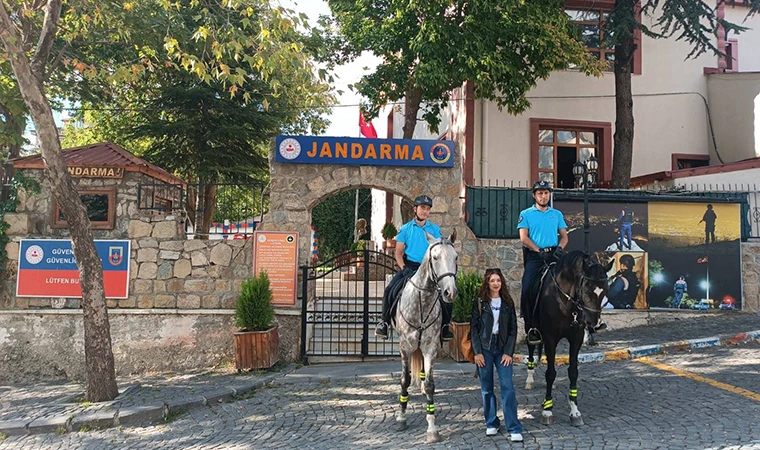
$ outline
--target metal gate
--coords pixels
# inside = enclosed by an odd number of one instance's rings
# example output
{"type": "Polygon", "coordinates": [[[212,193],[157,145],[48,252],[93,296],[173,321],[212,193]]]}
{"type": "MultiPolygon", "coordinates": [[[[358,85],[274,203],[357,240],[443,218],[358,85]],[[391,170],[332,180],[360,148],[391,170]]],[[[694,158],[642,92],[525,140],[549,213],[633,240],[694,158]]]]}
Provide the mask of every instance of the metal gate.
{"type": "Polygon", "coordinates": [[[335,357],[348,359],[399,355],[396,337],[391,333],[388,340],[379,339],[374,334],[374,328],[381,318],[383,292],[387,283],[397,269],[392,257],[383,253],[364,249],[343,253],[318,265],[301,267],[302,275],[302,290],[301,357],[306,363],[310,357],[335,357]]]}

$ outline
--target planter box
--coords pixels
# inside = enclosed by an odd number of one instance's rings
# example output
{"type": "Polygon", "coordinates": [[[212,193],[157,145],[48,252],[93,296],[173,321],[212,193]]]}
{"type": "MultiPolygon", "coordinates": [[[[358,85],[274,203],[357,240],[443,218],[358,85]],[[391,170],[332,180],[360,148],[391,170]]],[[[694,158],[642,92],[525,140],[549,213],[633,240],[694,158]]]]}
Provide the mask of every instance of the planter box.
{"type": "Polygon", "coordinates": [[[279,359],[279,338],[278,327],[275,326],[266,331],[254,332],[238,332],[234,334],[236,365],[237,370],[267,369],[273,366],[279,359]]]}
{"type": "Polygon", "coordinates": [[[455,362],[467,362],[467,360],[462,354],[460,345],[464,338],[470,334],[470,323],[462,323],[450,322],[450,329],[454,335],[454,339],[449,342],[449,349],[450,355],[455,362]]]}

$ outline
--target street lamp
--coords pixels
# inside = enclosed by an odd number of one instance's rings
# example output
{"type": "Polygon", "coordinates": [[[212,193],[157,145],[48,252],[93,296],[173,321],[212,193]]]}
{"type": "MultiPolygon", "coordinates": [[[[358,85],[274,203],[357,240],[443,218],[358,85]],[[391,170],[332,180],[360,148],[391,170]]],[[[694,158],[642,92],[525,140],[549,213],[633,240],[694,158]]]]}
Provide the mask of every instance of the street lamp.
{"type": "Polygon", "coordinates": [[[596,181],[598,166],[598,160],[592,155],[586,162],[577,161],[573,166],[572,171],[575,178],[576,188],[583,188],[584,206],[584,252],[589,254],[589,234],[590,230],[588,208],[588,190],[595,185],[596,181]]]}

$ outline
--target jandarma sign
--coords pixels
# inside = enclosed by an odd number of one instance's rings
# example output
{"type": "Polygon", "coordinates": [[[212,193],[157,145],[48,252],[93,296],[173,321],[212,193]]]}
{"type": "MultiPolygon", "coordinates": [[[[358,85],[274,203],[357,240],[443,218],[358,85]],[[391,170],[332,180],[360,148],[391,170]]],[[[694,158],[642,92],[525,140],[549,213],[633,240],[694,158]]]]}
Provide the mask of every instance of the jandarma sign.
{"type": "Polygon", "coordinates": [[[67,170],[72,177],[102,178],[123,178],[124,167],[108,167],[86,166],[83,167],[68,167],[67,170]]]}
{"type": "Polygon", "coordinates": [[[296,136],[277,136],[275,161],[286,163],[319,164],[370,165],[433,167],[454,167],[454,142],[446,140],[413,140],[334,137],[296,136]]]}

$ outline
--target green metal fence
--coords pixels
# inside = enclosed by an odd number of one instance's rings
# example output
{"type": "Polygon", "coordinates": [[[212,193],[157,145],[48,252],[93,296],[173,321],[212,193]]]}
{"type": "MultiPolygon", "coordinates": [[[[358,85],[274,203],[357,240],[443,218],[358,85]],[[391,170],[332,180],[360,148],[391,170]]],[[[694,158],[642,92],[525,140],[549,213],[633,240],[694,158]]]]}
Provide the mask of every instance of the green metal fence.
{"type": "MultiPolygon", "coordinates": [[[[517,239],[519,235],[516,228],[519,213],[533,204],[531,190],[524,188],[492,187],[478,187],[466,186],[466,204],[467,224],[478,238],[517,239]]],[[[741,207],[742,224],[741,225],[742,241],[752,238],[760,237],[760,228],[753,227],[750,218],[756,215],[750,207],[749,192],[678,192],[666,191],[660,192],[629,190],[595,190],[589,193],[589,201],[618,202],[648,202],[652,201],[671,202],[690,202],[739,203],[741,207]]],[[[583,200],[583,192],[579,190],[557,189],[554,193],[554,200],[583,200]]]]}

